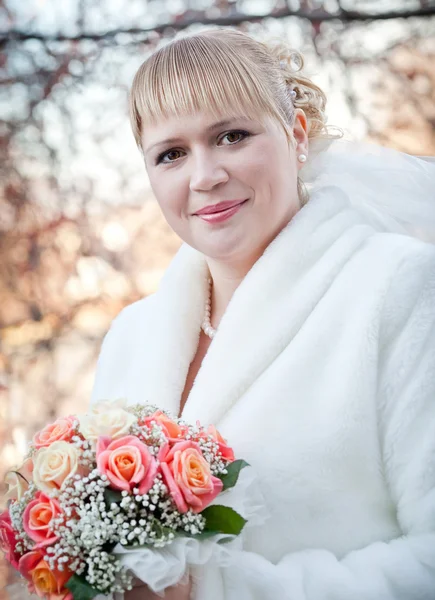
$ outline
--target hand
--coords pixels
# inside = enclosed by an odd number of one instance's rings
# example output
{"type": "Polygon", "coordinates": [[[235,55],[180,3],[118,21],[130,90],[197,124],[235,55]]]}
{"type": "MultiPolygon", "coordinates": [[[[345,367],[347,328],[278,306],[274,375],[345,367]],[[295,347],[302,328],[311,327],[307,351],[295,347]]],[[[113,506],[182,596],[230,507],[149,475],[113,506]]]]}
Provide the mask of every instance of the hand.
{"type": "Polygon", "coordinates": [[[166,588],[164,591],[164,596],[160,596],[156,594],[147,586],[138,580],[134,587],[131,591],[125,592],[124,600],[190,600],[190,598],[192,587],[192,581],[190,577],[186,585],[180,584],[166,588]]]}

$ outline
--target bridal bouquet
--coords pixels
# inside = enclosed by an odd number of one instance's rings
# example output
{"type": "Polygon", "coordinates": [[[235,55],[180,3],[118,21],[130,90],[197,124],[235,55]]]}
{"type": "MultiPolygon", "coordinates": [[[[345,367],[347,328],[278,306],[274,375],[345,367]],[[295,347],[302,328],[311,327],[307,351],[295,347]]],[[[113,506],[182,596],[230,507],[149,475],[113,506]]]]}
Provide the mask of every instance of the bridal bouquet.
{"type": "Polygon", "coordinates": [[[180,546],[175,554],[163,552],[181,540],[185,555],[194,540],[195,546],[212,541],[216,544],[233,540],[240,532],[247,521],[230,505],[216,503],[224,491],[236,486],[241,469],[248,463],[235,459],[233,451],[212,425],[207,430],[198,423],[194,426],[149,405],[127,406],[125,401],[103,401],[94,406],[89,414],[61,418],[39,431],[34,437],[24,464],[19,470],[10,472],[6,475],[8,508],[0,516],[0,545],[11,565],[27,579],[29,590],[48,600],[88,600],[99,594],[110,594],[131,589],[135,563],[141,579],[157,591],[180,580],[187,565],[186,555],[180,556],[180,546]]]}

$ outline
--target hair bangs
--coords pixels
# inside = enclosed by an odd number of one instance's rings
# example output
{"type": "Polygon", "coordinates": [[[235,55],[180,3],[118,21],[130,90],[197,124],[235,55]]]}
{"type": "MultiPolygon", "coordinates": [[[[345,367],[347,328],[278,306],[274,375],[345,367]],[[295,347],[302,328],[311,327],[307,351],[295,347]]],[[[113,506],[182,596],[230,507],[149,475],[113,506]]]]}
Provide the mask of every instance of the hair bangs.
{"type": "Polygon", "coordinates": [[[219,46],[221,41],[210,36],[184,37],[160,49],[145,62],[136,75],[130,99],[131,120],[134,125],[136,142],[140,145],[141,132],[146,125],[171,117],[179,117],[204,111],[210,112],[217,118],[227,118],[243,116],[260,120],[266,114],[272,115],[271,107],[275,104],[268,88],[262,89],[259,77],[251,76],[256,73],[256,64],[246,65],[246,56],[243,61],[230,46],[225,48],[225,54],[219,46]]]}

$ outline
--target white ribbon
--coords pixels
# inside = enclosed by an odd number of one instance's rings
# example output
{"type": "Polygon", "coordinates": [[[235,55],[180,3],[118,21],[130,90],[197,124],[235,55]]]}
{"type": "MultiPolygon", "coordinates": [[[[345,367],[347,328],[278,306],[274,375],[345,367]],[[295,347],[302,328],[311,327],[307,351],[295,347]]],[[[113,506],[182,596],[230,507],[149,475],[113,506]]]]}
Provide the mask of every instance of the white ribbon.
{"type": "MultiPolygon", "coordinates": [[[[176,538],[172,543],[162,548],[152,548],[129,549],[118,544],[113,551],[121,561],[125,567],[131,571],[133,575],[148,585],[153,592],[162,595],[166,588],[184,581],[192,570],[210,563],[217,567],[222,567],[228,565],[231,559],[231,552],[235,549],[241,549],[243,545],[243,530],[241,535],[236,537],[225,534],[220,534],[204,540],[199,540],[187,537],[176,538]],[[218,544],[219,540],[232,536],[232,540],[223,544],[218,544]]],[[[247,520],[245,528],[261,525],[267,519],[268,513],[262,496],[257,484],[252,468],[246,466],[240,473],[236,486],[220,494],[212,503],[231,507],[247,520]]]]}

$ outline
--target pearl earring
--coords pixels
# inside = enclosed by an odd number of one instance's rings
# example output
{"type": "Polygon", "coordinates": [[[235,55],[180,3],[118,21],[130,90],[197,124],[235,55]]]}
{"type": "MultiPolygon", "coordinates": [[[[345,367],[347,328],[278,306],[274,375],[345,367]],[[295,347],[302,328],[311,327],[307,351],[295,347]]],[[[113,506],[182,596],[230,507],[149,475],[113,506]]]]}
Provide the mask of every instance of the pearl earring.
{"type": "Polygon", "coordinates": [[[304,163],[306,162],[307,158],[308,157],[304,154],[300,154],[298,157],[299,162],[304,163]]]}

